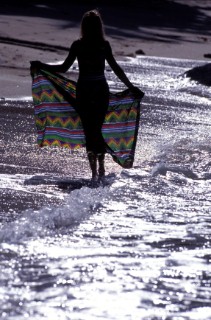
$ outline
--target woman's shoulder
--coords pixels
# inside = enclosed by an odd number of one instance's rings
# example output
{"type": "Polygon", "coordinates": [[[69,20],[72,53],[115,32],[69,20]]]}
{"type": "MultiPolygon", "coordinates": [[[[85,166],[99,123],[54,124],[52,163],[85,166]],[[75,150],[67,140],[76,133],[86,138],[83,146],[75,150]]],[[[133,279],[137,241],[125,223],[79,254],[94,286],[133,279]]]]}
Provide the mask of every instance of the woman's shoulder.
{"type": "Polygon", "coordinates": [[[74,40],[72,43],[72,46],[77,47],[80,45],[81,41],[81,39],[76,39],[78,40],[74,40]]]}
{"type": "Polygon", "coordinates": [[[76,39],[78,40],[74,40],[71,45],[70,50],[76,53],[74,54],[76,54],[80,51],[81,45],[81,39],[76,39]]]}
{"type": "Polygon", "coordinates": [[[100,48],[108,52],[112,49],[111,48],[110,44],[108,40],[104,40],[104,39],[98,42],[90,40],[91,41],[87,41],[87,39],[80,38],[74,41],[73,42],[71,47],[78,52],[79,49],[79,51],[89,48],[93,48],[93,50],[99,48],[100,48]]]}
{"type": "Polygon", "coordinates": [[[110,42],[108,40],[104,40],[104,42],[105,46],[110,47],[110,42]]]}
{"type": "Polygon", "coordinates": [[[106,51],[110,49],[111,48],[110,44],[108,40],[104,40],[103,38],[103,40],[99,42],[99,45],[102,49],[103,47],[105,51],[106,49],[106,51]]]}

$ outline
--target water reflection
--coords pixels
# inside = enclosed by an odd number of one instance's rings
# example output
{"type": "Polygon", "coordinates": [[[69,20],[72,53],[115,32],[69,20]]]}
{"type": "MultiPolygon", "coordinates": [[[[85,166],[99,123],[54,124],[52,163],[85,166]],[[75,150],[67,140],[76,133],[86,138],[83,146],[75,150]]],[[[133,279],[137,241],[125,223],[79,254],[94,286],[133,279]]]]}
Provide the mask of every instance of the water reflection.
{"type": "MultiPolygon", "coordinates": [[[[137,60],[132,59],[125,63],[125,67],[137,83],[140,83],[146,93],[142,108],[142,115],[134,169],[118,171],[114,165],[115,174],[107,174],[107,184],[91,189],[88,183],[88,169],[84,164],[84,154],[76,153],[72,157],[66,151],[48,150],[39,151],[32,147],[28,134],[31,123],[30,112],[25,123],[23,118],[15,122],[18,130],[20,126],[27,123],[28,130],[21,137],[25,144],[18,144],[16,155],[11,152],[11,145],[7,146],[2,160],[5,172],[1,176],[1,194],[4,206],[1,214],[0,243],[0,285],[1,319],[69,319],[110,319],[179,320],[194,319],[207,320],[211,318],[211,276],[210,265],[211,255],[210,236],[211,220],[210,216],[211,198],[211,187],[210,158],[211,154],[209,121],[211,113],[209,95],[211,90],[189,80],[183,76],[184,72],[194,66],[194,61],[167,60],[143,57],[137,60]],[[11,201],[11,194],[15,197],[11,208],[7,207],[11,201]],[[6,161],[6,155],[11,160],[10,165],[6,161]],[[19,160],[12,162],[16,156],[19,160]],[[81,176],[77,176],[76,172],[80,172],[81,176]],[[71,169],[74,174],[70,176],[71,169]]],[[[108,171],[111,173],[113,162],[107,157],[108,171]]],[[[114,81],[113,75],[109,73],[110,81],[114,81]]]]}

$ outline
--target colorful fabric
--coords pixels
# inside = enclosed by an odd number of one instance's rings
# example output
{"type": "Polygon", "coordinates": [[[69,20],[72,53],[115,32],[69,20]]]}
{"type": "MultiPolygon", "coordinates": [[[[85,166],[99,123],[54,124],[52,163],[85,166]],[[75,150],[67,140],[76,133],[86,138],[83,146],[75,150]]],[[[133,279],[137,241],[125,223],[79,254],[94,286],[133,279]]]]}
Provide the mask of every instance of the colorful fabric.
{"type": "MultiPolygon", "coordinates": [[[[85,146],[85,138],[80,118],[75,108],[76,83],[59,75],[42,70],[32,75],[32,94],[34,103],[35,117],[35,122],[38,135],[37,140],[39,147],[52,146],[64,147],[72,149],[76,149],[85,146]]],[[[102,129],[102,134],[105,140],[107,152],[111,154],[114,160],[120,165],[125,168],[131,168],[133,164],[135,151],[136,141],[138,132],[140,112],[140,99],[135,99],[128,89],[124,91],[116,94],[110,93],[109,106],[102,129]]]]}

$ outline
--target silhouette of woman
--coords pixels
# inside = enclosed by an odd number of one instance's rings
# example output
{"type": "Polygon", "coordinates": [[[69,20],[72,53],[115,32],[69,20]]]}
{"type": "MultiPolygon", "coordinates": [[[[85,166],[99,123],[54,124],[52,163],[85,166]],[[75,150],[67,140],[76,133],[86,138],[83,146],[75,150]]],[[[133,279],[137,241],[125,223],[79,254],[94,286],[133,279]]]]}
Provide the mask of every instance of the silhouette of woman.
{"type": "Polygon", "coordinates": [[[54,72],[63,73],[67,71],[76,59],[78,60],[79,70],[79,76],[76,88],[76,107],[81,119],[86,139],[86,148],[93,179],[104,176],[105,172],[104,164],[105,148],[105,143],[101,131],[102,126],[109,103],[109,88],[104,73],[106,60],[114,72],[118,77],[134,94],[143,95],[141,91],[131,83],[120,66],[119,66],[114,57],[109,42],[105,40],[102,20],[98,10],[93,10],[85,13],[82,19],[81,26],[81,38],[73,42],[70,48],[69,53],[65,61],[59,65],[50,65],[37,61],[32,61],[32,68],[39,68],[54,72]],[[99,167],[97,173],[97,160],[99,167]]]}

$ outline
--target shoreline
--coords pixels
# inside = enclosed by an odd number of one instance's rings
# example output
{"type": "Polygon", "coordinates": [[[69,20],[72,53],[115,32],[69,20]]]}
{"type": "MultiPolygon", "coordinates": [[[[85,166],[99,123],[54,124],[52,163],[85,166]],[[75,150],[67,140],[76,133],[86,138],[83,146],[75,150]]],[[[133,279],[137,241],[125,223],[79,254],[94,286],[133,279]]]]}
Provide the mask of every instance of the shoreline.
{"type": "MultiPolygon", "coordinates": [[[[32,80],[30,74],[30,69],[9,68],[3,68],[5,73],[0,75],[0,83],[1,89],[0,100],[0,104],[7,102],[14,104],[18,103],[23,102],[33,103],[32,94],[32,80]]],[[[210,69],[207,61],[205,60],[190,59],[186,59],[171,57],[146,56],[136,56],[136,58],[125,56],[120,60],[116,60],[121,64],[126,62],[131,60],[129,59],[140,59],[140,61],[145,59],[150,59],[160,61],[164,60],[169,61],[181,61],[182,65],[185,61],[189,62],[193,62],[195,64],[194,68],[196,67],[200,67],[204,66],[204,68],[201,72],[200,77],[203,78],[203,72],[205,72],[204,76],[207,78],[208,76],[207,69],[210,69]]],[[[63,76],[72,80],[77,81],[78,72],[75,71],[75,65],[73,70],[71,69],[63,75],[63,76]]],[[[189,68],[186,72],[190,72],[189,68]]],[[[130,75],[126,72],[129,77],[130,79],[130,75]]],[[[112,88],[112,84],[110,87],[112,88]]],[[[1,65],[0,68],[1,71],[1,65]]]]}
{"type": "MultiPolygon", "coordinates": [[[[119,61],[123,61],[128,58],[134,58],[140,55],[149,57],[186,59],[191,60],[210,62],[211,42],[210,20],[211,14],[211,8],[208,0],[201,0],[200,5],[194,0],[187,1],[181,0],[155,0],[143,1],[141,5],[138,1],[134,1],[129,6],[127,2],[109,2],[101,1],[99,7],[105,25],[106,37],[111,44],[115,58],[119,61]]],[[[19,5],[14,1],[8,0],[2,4],[0,11],[0,42],[2,46],[2,53],[0,59],[0,83],[1,89],[0,98],[31,97],[30,61],[35,60],[46,62],[58,63],[66,58],[70,44],[79,37],[81,18],[84,12],[95,7],[96,1],[82,1],[64,5],[63,0],[59,3],[52,1],[45,1],[40,5],[33,1],[24,1],[19,5]]]]}

